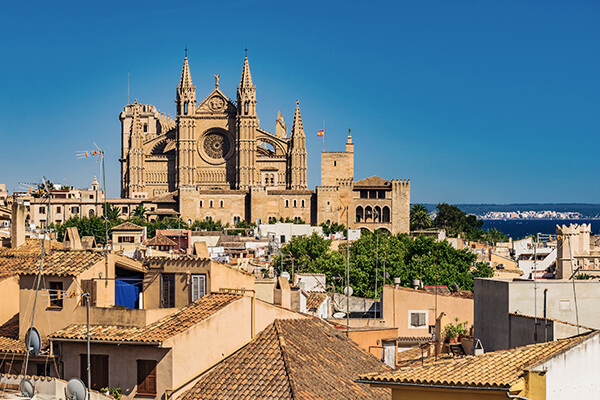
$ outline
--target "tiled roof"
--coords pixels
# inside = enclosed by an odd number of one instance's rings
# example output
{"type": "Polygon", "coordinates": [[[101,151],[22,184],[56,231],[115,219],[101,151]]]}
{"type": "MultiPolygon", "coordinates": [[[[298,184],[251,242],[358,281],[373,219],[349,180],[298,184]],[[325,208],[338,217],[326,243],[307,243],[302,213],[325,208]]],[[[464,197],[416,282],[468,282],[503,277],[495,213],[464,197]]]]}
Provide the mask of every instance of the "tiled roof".
{"type": "Polygon", "coordinates": [[[24,340],[18,340],[19,332],[19,315],[17,314],[0,326],[0,353],[6,352],[13,353],[25,353],[26,349],[24,340]]]}
{"type": "Polygon", "coordinates": [[[151,239],[146,240],[143,244],[147,246],[177,246],[177,243],[165,236],[159,232],[157,232],[155,236],[151,239]]]}
{"type": "Polygon", "coordinates": [[[307,310],[314,310],[318,309],[325,300],[327,298],[327,294],[324,292],[309,292],[309,294],[306,301],[306,306],[307,310]]]}
{"type": "MultiPolygon", "coordinates": [[[[216,293],[205,296],[177,311],[144,327],[126,327],[114,325],[91,325],[90,330],[91,341],[108,341],[131,342],[154,343],[161,342],[186,330],[209,317],[242,297],[241,295],[216,293]]],[[[50,335],[49,338],[58,339],[86,340],[86,324],[71,325],[50,335]]]]}
{"type": "MultiPolygon", "coordinates": [[[[42,275],[77,276],[105,258],[105,253],[94,251],[78,251],[58,250],[44,256],[42,275]]],[[[22,275],[33,274],[37,274],[39,267],[39,259],[34,259],[23,263],[21,269],[17,272],[22,275]]]]}
{"type": "Polygon", "coordinates": [[[258,335],[248,344],[203,374],[193,387],[181,396],[181,400],[212,399],[328,399],[337,400],[390,398],[390,391],[383,389],[377,389],[354,382],[358,375],[370,369],[381,371],[389,371],[388,367],[321,320],[315,319],[300,319],[298,320],[277,320],[258,335]]]}
{"type": "Polygon", "coordinates": [[[372,176],[355,182],[354,185],[356,187],[389,187],[391,182],[377,176],[372,176]]]}
{"type": "Polygon", "coordinates": [[[125,222],[110,229],[113,231],[142,231],[144,227],[139,226],[128,221],[125,222]]]}
{"type": "Polygon", "coordinates": [[[388,382],[429,385],[483,387],[500,388],[508,388],[518,380],[524,370],[550,358],[561,352],[569,349],[587,339],[590,335],[582,335],[577,337],[493,352],[487,353],[482,355],[462,357],[414,368],[405,368],[392,372],[382,373],[374,373],[361,376],[360,380],[383,383],[388,382]]]}
{"type": "MultiPolygon", "coordinates": [[[[43,270],[43,274],[54,275],[76,275],[90,267],[96,262],[103,257],[101,253],[86,251],[72,251],[62,250],[62,244],[57,242],[51,242],[47,241],[45,247],[45,251],[43,270]]],[[[39,267],[42,243],[41,240],[27,239],[25,244],[16,249],[6,248],[0,248],[0,279],[19,274],[36,274],[39,267]]]]}

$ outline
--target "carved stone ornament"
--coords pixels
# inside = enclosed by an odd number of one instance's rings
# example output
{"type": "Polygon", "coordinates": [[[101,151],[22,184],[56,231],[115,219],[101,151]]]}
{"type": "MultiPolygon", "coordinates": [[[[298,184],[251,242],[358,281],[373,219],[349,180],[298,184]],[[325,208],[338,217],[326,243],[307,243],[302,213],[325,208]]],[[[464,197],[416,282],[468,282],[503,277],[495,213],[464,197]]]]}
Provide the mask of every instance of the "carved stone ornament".
{"type": "Polygon", "coordinates": [[[224,100],[220,97],[219,96],[215,96],[210,99],[209,104],[210,108],[215,111],[218,111],[222,110],[225,104],[224,100]]]}
{"type": "Polygon", "coordinates": [[[228,138],[224,135],[220,133],[210,133],[205,136],[202,146],[205,154],[209,157],[215,160],[219,160],[225,158],[229,152],[231,148],[231,144],[228,138]]]}

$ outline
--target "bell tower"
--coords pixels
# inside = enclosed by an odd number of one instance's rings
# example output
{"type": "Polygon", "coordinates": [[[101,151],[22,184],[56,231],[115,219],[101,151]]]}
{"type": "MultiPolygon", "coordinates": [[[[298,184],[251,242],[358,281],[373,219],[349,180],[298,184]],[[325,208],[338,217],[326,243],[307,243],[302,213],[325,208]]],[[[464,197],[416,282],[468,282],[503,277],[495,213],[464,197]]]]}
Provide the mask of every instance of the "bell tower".
{"type": "Polygon", "coordinates": [[[178,156],[177,173],[177,187],[189,186],[193,185],[195,178],[195,168],[194,157],[195,139],[194,134],[196,122],[193,116],[196,106],[196,89],[192,81],[186,50],[180,82],[177,88],[176,102],[177,106],[177,118],[176,122],[177,136],[177,152],[178,156]]]}
{"type": "Polygon", "coordinates": [[[240,83],[237,89],[237,112],[236,121],[238,134],[236,143],[237,151],[237,185],[238,189],[246,190],[255,184],[257,178],[255,162],[256,158],[256,130],[259,126],[259,123],[256,112],[256,87],[253,85],[247,55],[244,62],[240,83]]]}

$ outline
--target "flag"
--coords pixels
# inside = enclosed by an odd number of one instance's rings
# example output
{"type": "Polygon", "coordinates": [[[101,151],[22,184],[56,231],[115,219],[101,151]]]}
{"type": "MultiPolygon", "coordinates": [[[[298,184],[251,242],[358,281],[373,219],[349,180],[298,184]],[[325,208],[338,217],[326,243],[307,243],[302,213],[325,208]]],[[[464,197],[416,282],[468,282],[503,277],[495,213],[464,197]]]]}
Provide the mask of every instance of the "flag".
{"type": "Polygon", "coordinates": [[[323,137],[324,135],[325,130],[324,132],[324,130],[320,130],[317,132],[317,136],[319,137],[323,137]]]}

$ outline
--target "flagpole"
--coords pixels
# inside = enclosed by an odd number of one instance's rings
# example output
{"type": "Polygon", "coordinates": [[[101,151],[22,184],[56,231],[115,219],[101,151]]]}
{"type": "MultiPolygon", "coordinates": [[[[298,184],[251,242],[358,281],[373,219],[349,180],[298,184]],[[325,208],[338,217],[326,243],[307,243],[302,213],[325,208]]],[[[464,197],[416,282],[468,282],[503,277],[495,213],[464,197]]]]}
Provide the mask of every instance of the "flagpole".
{"type": "MultiPolygon", "coordinates": [[[[325,151],[325,135],[323,131],[323,152],[322,150],[323,154],[325,151]]],[[[325,119],[323,119],[323,130],[324,132],[325,130],[325,119]]]]}

